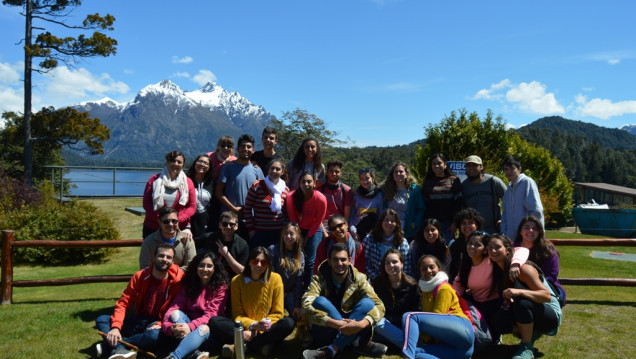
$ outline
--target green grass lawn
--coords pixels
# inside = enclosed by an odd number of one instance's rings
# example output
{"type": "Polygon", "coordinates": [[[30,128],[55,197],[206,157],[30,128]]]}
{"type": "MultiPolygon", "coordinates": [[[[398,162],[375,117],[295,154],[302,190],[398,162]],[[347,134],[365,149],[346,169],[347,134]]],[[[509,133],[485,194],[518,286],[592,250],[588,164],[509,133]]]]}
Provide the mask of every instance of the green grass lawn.
{"type": "MultiPolygon", "coordinates": [[[[37,357],[42,358],[88,358],[93,356],[95,343],[99,340],[93,322],[99,314],[111,314],[114,303],[119,297],[126,284],[121,282],[52,287],[14,288],[12,305],[0,306],[0,359],[37,357]]],[[[569,302],[564,308],[563,324],[558,335],[554,337],[544,337],[536,342],[537,357],[550,358],[617,358],[632,357],[636,349],[636,342],[633,338],[632,321],[636,321],[636,288],[565,286],[569,302]]],[[[561,278],[592,277],[636,278],[636,263],[592,258],[590,254],[594,250],[636,253],[636,248],[618,247],[558,247],[561,257],[561,278]]],[[[78,266],[17,266],[14,270],[14,279],[43,279],[105,274],[131,274],[137,270],[138,248],[121,248],[104,263],[78,266]]],[[[111,216],[120,230],[121,238],[140,238],[143,218],[124,211],[124,207],[141,205],[141,199],[106,199],[92,201],[111,216]]],[[[503,337],[503,343],[478,358],[510,358],[519,340],[509,334],[503,337]]],[[[302,348],[297,342],[289,341],[279,353],[279,358],[290,359],[299,359],[302,348]]],[[[548,238],[572,238],[571,234],[549,231],[548,238]]],[[[393,347],[385,358],[400,359],[398,350],[393,347]]],[[[345,352],[338,358],[356,358],[354,354],[345,352]]],[[[579,234],[574,234],[574,238],[592,238],[579,234]]]]}

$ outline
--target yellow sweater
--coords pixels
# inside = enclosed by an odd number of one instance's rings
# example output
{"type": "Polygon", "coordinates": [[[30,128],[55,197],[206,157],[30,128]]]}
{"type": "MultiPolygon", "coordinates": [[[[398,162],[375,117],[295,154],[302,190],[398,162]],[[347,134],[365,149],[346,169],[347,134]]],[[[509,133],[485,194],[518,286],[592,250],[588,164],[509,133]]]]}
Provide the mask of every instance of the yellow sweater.
{"type": "Polygon", "coordinates": [[[271,272],[269,281],[267,284],[260,281],[255,282],[250,280],[246,283],[243,274],[238,275],[233,278],[231,282],[231,293],[232,315],[235,321],[240,320],[246,330],[253,323],[257,322],[266,317],[271,319],[272,325],[282,318],[284,314],[284,289],[281,276],[275,272],[271,272]]]}
{"type": "Polygon", "coordinates": [[[443,283],[439,288],[436,294],[435,298],[433,298],[433,291],[429,292],[422,292],[422,312],[429,312],[443,314],[450,314],[468,319],[460,307],[457,295],[454,289],[449,283],[443,283]]]}

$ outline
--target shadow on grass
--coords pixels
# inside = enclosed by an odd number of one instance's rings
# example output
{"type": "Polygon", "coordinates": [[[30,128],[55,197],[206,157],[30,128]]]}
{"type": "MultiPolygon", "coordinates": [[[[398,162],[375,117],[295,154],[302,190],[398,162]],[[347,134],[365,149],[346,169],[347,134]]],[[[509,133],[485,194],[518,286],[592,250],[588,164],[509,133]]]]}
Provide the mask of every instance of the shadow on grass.
{"type": "Polygon", "coordinates": [[[108,301],[112,300],[114,304],[120,297],[107,297],[103,298],[97,298],[75,299],[70,299],[48,300],[32,301],[28,300],[24,301],[13,301],[12,304],[29,305],[49,304],[58,303],[81,302],[94,302],[108,300],[108,301]]]}
{"type": "Polygon", "coordinates": [[[104,308],[91,310],[84,310],[74,313],[71,317],[79,319],[84,322],[95,322],[98,317],[102,315],[112,315],[114,310],[114,306],[109,306],[104,308]]]}

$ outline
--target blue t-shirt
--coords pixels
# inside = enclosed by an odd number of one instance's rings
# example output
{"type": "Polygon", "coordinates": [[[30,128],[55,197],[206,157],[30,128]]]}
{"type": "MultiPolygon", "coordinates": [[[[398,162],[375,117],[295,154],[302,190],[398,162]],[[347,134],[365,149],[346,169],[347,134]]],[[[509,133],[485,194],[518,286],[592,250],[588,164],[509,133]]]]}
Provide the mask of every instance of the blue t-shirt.
{"type": "MultiPolygon", "coordinates": [[[[225,183],[224,194],[233,205],[239,207],[243,207],[249,189],[254,181],[257,180],[264,179],[261,169],[255,167],[250,163],[243,165],[236,162],[232,162],[222,166],[218,179],[218,182],[225,183]]],[[[228,210],[224,206],[223,211],[228,210]]]]}

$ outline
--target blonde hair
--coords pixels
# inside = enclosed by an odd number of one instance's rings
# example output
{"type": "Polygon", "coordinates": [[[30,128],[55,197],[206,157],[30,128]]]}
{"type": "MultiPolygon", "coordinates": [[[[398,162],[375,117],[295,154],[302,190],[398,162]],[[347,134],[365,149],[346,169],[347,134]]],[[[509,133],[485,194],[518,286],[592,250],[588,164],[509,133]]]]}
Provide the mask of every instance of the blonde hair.
{"type": "Polygon", "coordinates": [[[303,237],[300,229],[298,225],[289,223],[282,228],[279,245],[279,249],[281,254],[280,265],[283,269],[291,274],[297,273],[304,268],[302,268],[302,258],[303,254],[301,250],[303,237]],[[284,243],[284,238],[286,231],[291,228],[292,228],[296,236],[296,241],[291,251],[287,250],[284,243]]]}

